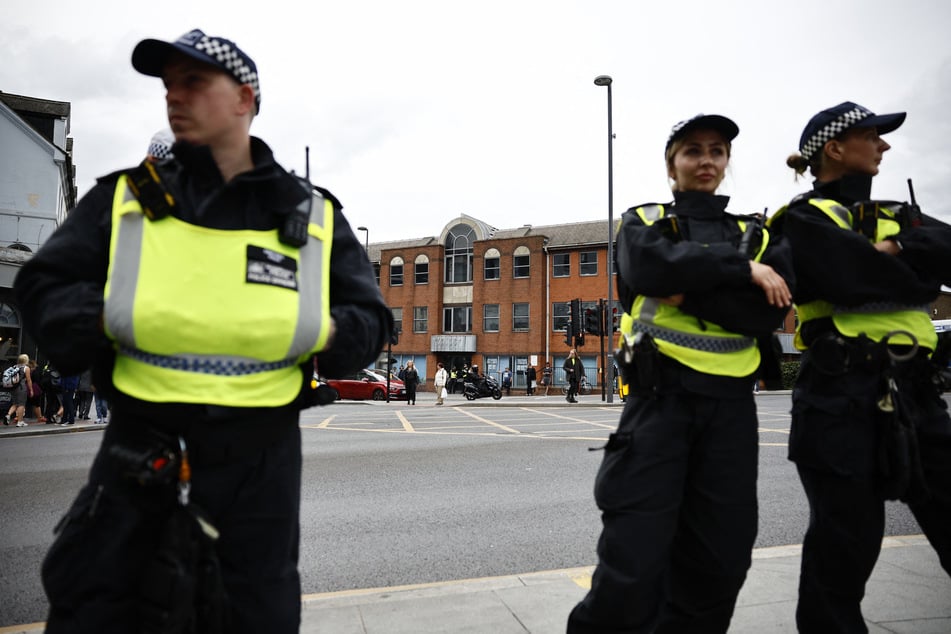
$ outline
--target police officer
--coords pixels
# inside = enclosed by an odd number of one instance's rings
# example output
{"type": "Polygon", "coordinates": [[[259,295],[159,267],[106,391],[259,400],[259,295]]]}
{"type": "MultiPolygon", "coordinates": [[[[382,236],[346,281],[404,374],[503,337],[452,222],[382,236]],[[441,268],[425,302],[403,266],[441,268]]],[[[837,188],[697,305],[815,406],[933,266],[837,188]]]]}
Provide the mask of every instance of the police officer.
{"type": "Polygon", "coordinates": [[[50,605],[47,633],[175,631],[298,632],[300,619],[299,518],[302,461],[299,410],[314,403],[313,371],[336,378],[373,362],[393,324],[363,249],[332,195],[284,171],[264,142],[248,133],[262,102],[256,63],[233,42],[195,29],[172,42],[148,39],[137,44],[131,58],[136,71],[162,79],[169,124],[175,136],[174,157],[117,172],[99,180],[19,274],[14,286],[33,337],[64,374],[78,373],[94,360],[94,383],[112,403],[112,418],[86,484],[62,522],[42,569],[50,605]],[[181,585],[157,588],[145,570],[157,570],[156,549],[173,558],[191,555],[166,543],[177,504],[203,514],[202,534],[215,541],[195,579],[191,570],[171,579],[181,585]],[[154,621],[194,602],[201,615],[175,627],[154,621]],[[211,563],[216,557],[222,588],[215,586],[211,563]],[[169,463],[178,466],[165,478],[169,463]]]}
{"type": "Polygon", "coordinates": [[[724,176],[738,128],[728,117],[700,115],[674,125],[664,152],[674,195],[674,203],[640,205],[624,213],[617,238],[618,296],[628,309],[622,320],[622,346],[617,354],[632,388],[616,432],[610,435],[595,485],[595,499],[602,513],[603,529],[597,546],[599,559],[590,591],[569,616],[567,632],[727,632],[737,596],[748,570],[757,529],[757,417],[750,385],[761,360],[755,337],[774,331],[790,305],[791,260],[787,246],[759,227],[755,218],[726,214],[727,197],[714,195],[724,176]]]}
{"type": "Polygon", "coordinates": [[[875,114],[861,105],[846,101],[815,114],[802,132],[798,152],[786,161],[800,175],[808,168],[816,179],[813,190],[799,196],[771,219],[770,228],[783,234],[792,245],[797,283],[795,298],[799,321],[795,344],[805,351],[794,391],[789,456],[794,461],[809,502],[810,520],[803,544],[797,620],[800,632],[868,632],[859,606],[877,558],[884,530],[884,499],[904,499],[937,552],[944,569],[951,574],[951,422],[932,377],[937,370],[928,361],[938,342],[928,311],[943,283],[951,282],[951,227],[921,213],[914,204],[870,200],[871,184],[889,144],[881,136],[901,126],[907,113],[875,114]]]}

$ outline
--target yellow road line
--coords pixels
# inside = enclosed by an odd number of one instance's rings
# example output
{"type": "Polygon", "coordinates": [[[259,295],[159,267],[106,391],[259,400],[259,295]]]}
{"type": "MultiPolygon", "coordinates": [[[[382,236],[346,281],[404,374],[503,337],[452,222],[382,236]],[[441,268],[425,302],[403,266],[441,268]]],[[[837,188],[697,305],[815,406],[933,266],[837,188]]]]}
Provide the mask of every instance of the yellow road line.
{"type": "Polygon", "coordinates": [[[397,410],[396,414],[403,426],[403,429],[408,432],[413,432],[415,431],[412,425],[409,421],[403,414],[401,410],[397,410]]]}
{"type": "Polygon", "coordinates": [[[467,410],[458,410],[463,413],[479,421],[497,428],[512,434],[519,435],[521,434],[521,432],[512,428],[499,424],[495,422],[478,416],[474,414],[467,410]]]}

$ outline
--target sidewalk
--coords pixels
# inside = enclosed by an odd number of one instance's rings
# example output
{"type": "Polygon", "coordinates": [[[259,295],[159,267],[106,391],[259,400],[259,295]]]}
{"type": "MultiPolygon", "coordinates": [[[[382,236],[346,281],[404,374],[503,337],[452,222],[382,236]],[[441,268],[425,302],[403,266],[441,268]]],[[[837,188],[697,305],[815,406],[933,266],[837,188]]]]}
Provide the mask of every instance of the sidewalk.
{"type": "MultiPolygon", "coordinates": [[[[591,567],[509,576],[389,588],[350,591],[304,596],[301,633],[365,634],[474,633],[499,634],[544,634],[564,632],[568,613],[590,585],[591,567]]],[[[936,555],[922,535],[884,539],[882,553],[868,587],[862,608],[871,633],[946,634],[951,631],[951,580],[939,565],[936,555]]],[[[754,550],[752,567],[741,591],[729,633],[768,634],[796,633],[795,614],[800,557],[799,545],[754,550]]]]}
{"type": "MultiPolygon", "coordinates": [[[[469,632],[475,634],[555,634],[564,632],[567,615],[589,586],[592,567],[536,572],[517,575],[395,587],[354,590],[303,596],[301,634],[405,634],[469,632]]],[[[886,537],[862,607],[871,633],[944,634],[951,632],[951,578],[941,569],[937,556],[923,536],[886,537]]],[[[800,562],[800,546],[795,545],[754,550],[753,564],[738,601],[730,633],[781,634],[797,632],[794,619],[800,562]]],[[[95,431],[106,427],[79,420],[73,427],[31,423],[27,428],[0,427],[0,437],[95,431]]],[[[526,406],[568,406],[563,396],[536,397],[516,396],[466,402],[459,395],[449,404],[456,406],[483,404],[526,406]]],[[[43,631],[43,623],[0,628],[0,634],[37,634],[43,631]]],[[[599,394],[581,398],[582,404],[602,405],[599,394]]],[[[406,407],[406,403],[367,402],[372,406],[406,407]]],[[[421,393],[418,407],[430,404],[421,393]]]]}

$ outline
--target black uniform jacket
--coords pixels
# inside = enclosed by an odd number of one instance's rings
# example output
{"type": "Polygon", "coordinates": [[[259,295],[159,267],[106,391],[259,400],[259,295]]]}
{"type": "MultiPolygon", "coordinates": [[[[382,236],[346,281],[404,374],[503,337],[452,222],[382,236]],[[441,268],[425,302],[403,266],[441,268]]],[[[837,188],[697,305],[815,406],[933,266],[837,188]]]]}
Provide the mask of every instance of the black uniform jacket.
{"type": "MultiPolygon", "coordinates": [[[[871,188],[871,177],[857,176],[815,185],[814,191],[795,197],[783,215],[777,217],[771,228],[783,234],[792,246],[797,283],[795,298],[797,305],[821,299],[842,306],[857,306],[865,303],[883,301],[912,305],[929,304],[938,295],[942,283],[947,284],[951,281],[951,226],[923,214],[921,226],[905,228],[894,237],[903,248],[897,257],[874,250],[869,239],[856,232],[844,231],[822,212],[807,201],[811,198],[832,199],[847,207],[858,201],[868,200],[871,188]]],[[[818,332],[831,328],[830,320],[819,319],[804,325],[802,336],[808,344],[818,332]]]]}
{"type": "MultiPolygon", "coordinates": [[[[102,330],[103,294],[107,273],[113,195],[119,172],[101,178],[70,212],[65,222],[21,269],[14,286],[25,324],[39,347],[64,374],[76,374],[95,363],[95,388],[110,392],[113,349],[102,330]]],[[[275,162],[271,149],[262,141],[252,136],[251,145],[254,168],[225,183],[207,147],[176,143],[173,149],[175,157],[157,165],[162,180],[177,202],[174,214],[186,222],[211,228],[267,230],[281,227],[286,216],[308,195],[296,179],[275,162]]],[[[338,201],[328,192],[320,191],[334,203],[334,228],[330,268],[330,311],[337,325],[333,346],[318,355],[319,373],[329,377],[343,376],[374,361],[392,327],[392,316],[384,302],[364,250],[343,215],[338,201]]]]}
{"type": "MultiPolygon", "coordinates": [[[[665,206],[666,214],[676,214],[683,239],[673,241],[657,223],[646,227],[631,207],[625,214],[617,238],[618,295],[625,309],[629,309],[636,296],[663,297],[684,293],[681,311],[699,318],[702,329],[704,322],[713,322],[731,332],[752,336],[768,335],[780,327],[788,308],[777,308],[768,304],[764,291],[751,282],[750,256],[739,251],[742,234],[734,216],[725,212],[729,197],[693,192],[676,192],[673,206],[665,206]]],[[[789,246],[784,240],[770,234],[769,242],[760,262],[771,266],[786,282],[792,291],[795,280],[789,246]]]]}

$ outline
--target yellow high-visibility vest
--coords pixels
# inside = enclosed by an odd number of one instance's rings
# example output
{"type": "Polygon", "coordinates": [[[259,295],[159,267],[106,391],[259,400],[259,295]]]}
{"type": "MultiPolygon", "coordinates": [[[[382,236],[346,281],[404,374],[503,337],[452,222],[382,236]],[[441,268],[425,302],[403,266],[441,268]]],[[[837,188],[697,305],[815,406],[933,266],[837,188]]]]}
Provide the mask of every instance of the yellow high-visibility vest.
{"type": "Polygon", "coordinates": [[[275,407],[292,403],[302,387],[300,364],[325,347],[330,330],[329,274],[334,212],[332,202],[316,192],[301,204],[300,210],[310,209],[307,243],[301,249],[280,243],[278,230],[221,230],[189,224],[171,215],[149,221],[122,175],[114,193],[108,275],[105,290],[104,329],[117,350],[112,382],[119,391],[148,402],[208,403],[236,407],[275,407]]]}
{"type": "MultiPolygon", "coordinates": [[[[863,334],[874,341],[881,341],[888,335],[896,331],[904,331],[913,334],[919,345],[933,351],[937,343],[937,335],[928,314],[929,305],[910,306],[893,302],[878,302],[857,306],[838,306],[828,301],[816,300],[796,306],[799,324],[794,339],[795,346],[802,351],[808,348],[801,336],[802,325],[816,319],[830,317],[838,332],[847,337],[857,337],[863,334]]],[[[847,231],[853,231],[853,214],[848,208],[834,200],[822,198],[810,198],[807,202],[821,211],[840,228],[847,231]]],[[[898,209],[892,205],[881,205],[875,228],[875,235],[869,238],[872,244],[899,233],[898,209]]],[[[905,336],[897,335],[889,338],[889,344],[909,344],[914,343],[905,336]]],[[[787,210],[786,206],[777,212],[771,220],[778,218],[787,210]]]]}
{"type": "MultiPolygon", "coordinates": [[[[701,323],[699,319],[682,311],[677,307],[660,303],[657,299],[638,295],[627,312],[622,316],[619,327],[620,335],[632,346],[637,333],[642,332],[651,335],[661,353],[697,371],[720,376],[745,377],[755,372],[760,362],[760,354],[754,338],[731,332],[712,322],[701,323]]],[[[663,205],[649,205],[636,208],[635,212],[647,226],[664,217],[666,211],[663,205]]],[[[753,259],[758,262],[767,248],[769,236],[764,227],[762,242],[753,259]]],[[[746,221],[736,219],[741,232],[746,230],[746,221]]]]}

